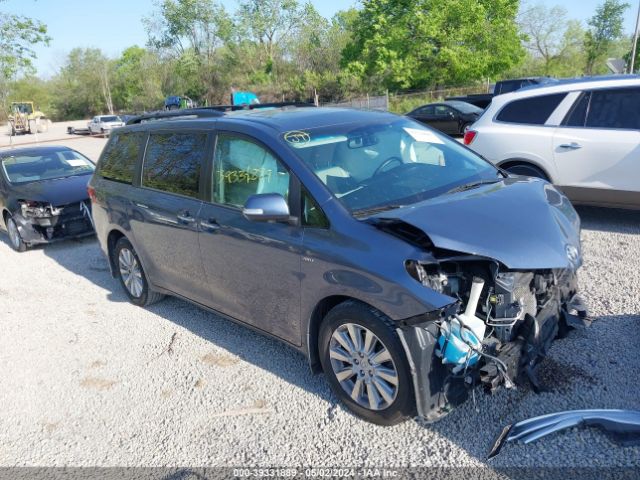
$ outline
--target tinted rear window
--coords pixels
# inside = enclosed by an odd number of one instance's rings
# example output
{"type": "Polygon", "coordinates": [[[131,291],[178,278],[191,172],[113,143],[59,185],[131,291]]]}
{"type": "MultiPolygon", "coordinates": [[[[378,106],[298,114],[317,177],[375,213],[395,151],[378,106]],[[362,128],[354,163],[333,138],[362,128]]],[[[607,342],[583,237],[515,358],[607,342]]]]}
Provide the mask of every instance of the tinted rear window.
{"type": "Polygon", "coordinates": [[[112,180],[129,184],[133,182],[137,160],[146,134],[141,132],[129,133],[112,134],[111,139],[105,148],[102,158],[98,166],[97,174],[106,179],[112,180]]]}
{"type": "Polygon", "coordinates": [[[150,134],[143,167],[142,184],[147,187],[159,190],[192,197],[198,197],[200,174],[202,164],[206,154],[207,133],[162,133],[160,134],[150,134]]]}
{"type": "Polygon", "coordinates": [[[546,95],[516,100],[506,105],[499,113],[496,118],[497,121],[512,123],[538,125],[543,125],[567,94],[565,93],[546,95]]]}
{"type": "Polygon", "coordinates": [[[590,97],[590,92],[584,92],[574,104],[571,109],[567,114],[565,118],[562,123],[563,126],[574,127],[584,127],[586,115],[589,103],[590,97]]]}
{"type": "Polygon", "coordinates": [[[587,127],[600,128],[640,129],[640,88],[621,88],[609,90],[592,91],[586,124],[587,127]]]}

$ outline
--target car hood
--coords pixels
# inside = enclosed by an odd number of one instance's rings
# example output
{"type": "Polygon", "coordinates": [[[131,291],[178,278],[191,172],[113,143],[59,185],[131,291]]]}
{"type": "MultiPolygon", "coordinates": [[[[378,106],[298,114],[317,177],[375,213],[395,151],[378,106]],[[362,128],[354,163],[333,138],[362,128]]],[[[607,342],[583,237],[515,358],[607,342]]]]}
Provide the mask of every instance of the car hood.
{"type": "Polygon", "coordinates": [[[580,220],[569,200],[544,180],[511,177],[495,183],[483,185],[466,191],[444,195],[409,206],[378,214],[369,218],[369,222],[388,225],[393,221],[406,223],[424,232],[437,248],[495,259],[511,269],[529,269],[578,268],[582,263],[580,249],[580,220]]]}
{"type": "Polygon", "coordinates": [[[82,201],[88,199],[87,185],[92,175],[88,174],[28,183],[14,186],[14,194],[17,199],[50,203],[55,207],[61,206],[82,201]]]}

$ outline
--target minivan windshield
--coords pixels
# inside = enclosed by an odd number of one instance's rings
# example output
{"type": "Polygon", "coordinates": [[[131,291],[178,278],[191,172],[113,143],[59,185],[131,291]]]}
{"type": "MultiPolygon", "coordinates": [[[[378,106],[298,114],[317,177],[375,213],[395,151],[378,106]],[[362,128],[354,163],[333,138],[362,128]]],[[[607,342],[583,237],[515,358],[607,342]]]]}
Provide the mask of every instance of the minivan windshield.
{"type": "Polygon", "coordinates": [[[503,175],[493,166],[455,141],[409,119],[400,118],[394,121],[332,125],[323,127],[285,132],[282,137],[287,144],[353,215],[359,216],[408,205],[454,191],[473,187],[479,184],[497,182],[503,175]]]}
{"type": "Polygon", "coordinates": [[[62,149],[55,151],[49,151],[42,153],[35,151],[5,157],[0,159],[3,172],[11,184],[22,184],[39,181],[56,179],[79,175],[88,175],[93,173],[94,165],[90,160],[73,150],[62,149]]]}

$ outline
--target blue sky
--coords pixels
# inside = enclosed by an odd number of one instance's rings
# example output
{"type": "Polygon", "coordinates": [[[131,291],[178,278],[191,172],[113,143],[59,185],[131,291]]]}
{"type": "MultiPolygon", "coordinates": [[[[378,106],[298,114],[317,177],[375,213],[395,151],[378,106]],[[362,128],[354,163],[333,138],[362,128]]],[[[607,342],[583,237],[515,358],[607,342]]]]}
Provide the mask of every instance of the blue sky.
{"type": "MultiPolygon", "coordinates": [[[[144,46],[146,39],[146,33],[141,22],[142,17],[150,14],[154,9],[154,0],[109,0],[105,1],[79,0],[7,0],[0,4],[0,10],[39,19],[47,24],[52,41],[49,47],[38,47],[36,65],[39,74],[46,77],[53,75],[62,64],[67,53],[74,47],[98,47],[110,56],[117,56],[126,47],[136,44],[144,46]]],[[[550,6],[561,4],[568,10],[570,17],[584,21],[594,14],[596,6],[603,0],[543,0],[540,2],[550,6]]],[[[352,6],[356,0],[311,0],[321,14],[329,18],[337,11],[352,6]]],[[[634,30],[638,0],[626,0],[632,4],[625,17],[625,31],[630,34],[634,30]]],[[[223,0],[222,2],[231,12],[237,8],[237,0],[223,0]]],[[[535,4],[538,0],[528,0],[527,4],[535,4]]]]}

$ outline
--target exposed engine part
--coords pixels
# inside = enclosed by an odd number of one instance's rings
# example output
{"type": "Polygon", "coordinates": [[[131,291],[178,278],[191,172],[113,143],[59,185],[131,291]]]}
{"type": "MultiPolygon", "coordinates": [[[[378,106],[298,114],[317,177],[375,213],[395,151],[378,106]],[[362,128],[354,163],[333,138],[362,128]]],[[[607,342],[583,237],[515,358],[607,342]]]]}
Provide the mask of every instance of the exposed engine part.
{"type": "Polygon", "coordinates": [[[552,433],[577,426],[596,426],[602,429],[611,436],[613,440],[623,446],[629,446],[640,445],[640,411],[624,410],[593,410],[579,410],[559,412],[532,418],[504,427],[495,441],[488,455],[488,459],[497,455],[505,443],[515,441],[527,444],[540,439],[552,433]]]}
{"type": "Polygon", "coordinates": [[[60,215],[63,209],[55,208],[50,204],[41,202],[29,201],[20,202],[20,211],[23,217],[31,217],[42,218],[56,216],[60,215]]]}
{"type": "Polygon", "coordinates": [[[479,278],[474,278],[472,284],[468,301],[464,313],[452,317],[442,323],[440,336],[438,341],[439,353],[444,364],[455,364],[454,373],[465,367],[477,363],[479,356],[478,352],[482,347],[482,341],[485,335],[486,325],[484,321],[476,316],[478,304],[485,282],[479,278]]]}
{"type": "Polygon", "coordinates": [[[532,286],[534,276],[532,272],[502,272],[497,274],[493,293],[489,295],[488,301],[492,307],[492,317],[487,317],[487,325],[495,327],[496,335],[501,342],[509,342],[515,338],[516,324],[524,320],[526,313],[535,317],[537,310],[537,301],[532,286]]]}

